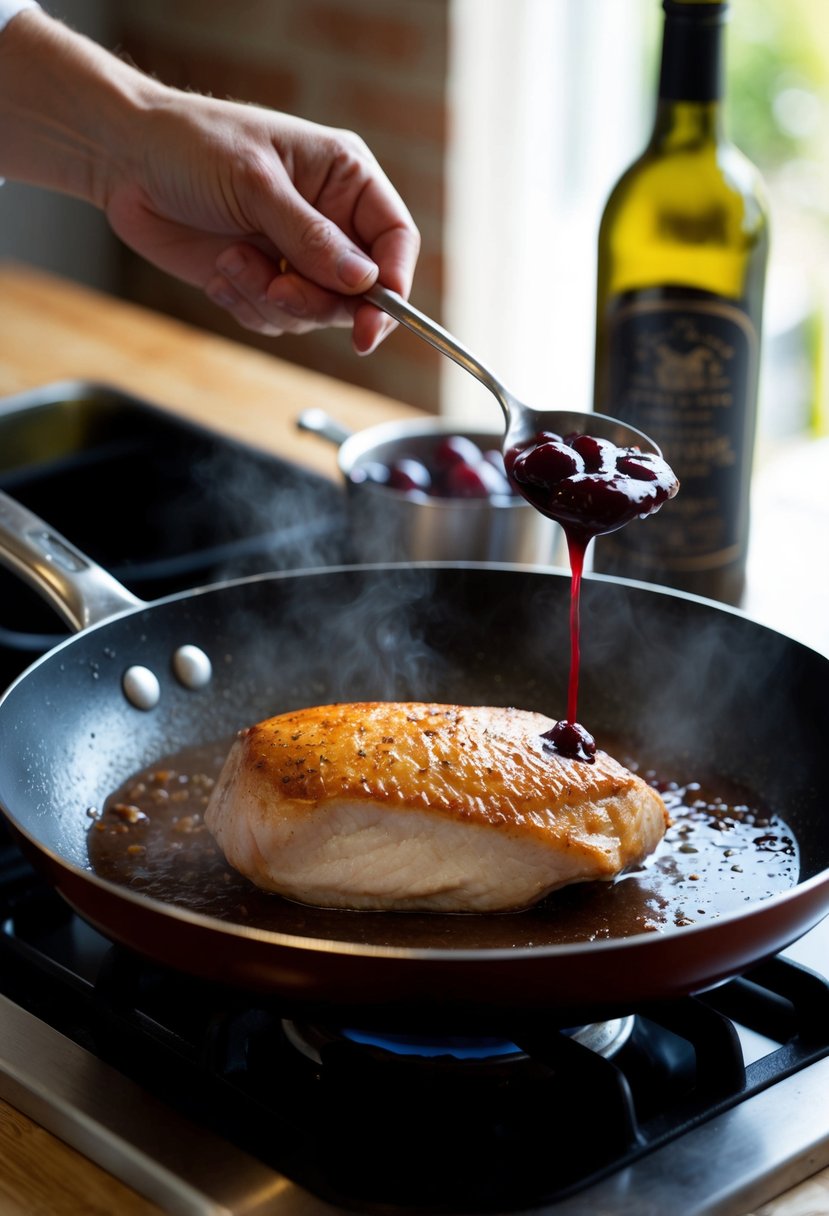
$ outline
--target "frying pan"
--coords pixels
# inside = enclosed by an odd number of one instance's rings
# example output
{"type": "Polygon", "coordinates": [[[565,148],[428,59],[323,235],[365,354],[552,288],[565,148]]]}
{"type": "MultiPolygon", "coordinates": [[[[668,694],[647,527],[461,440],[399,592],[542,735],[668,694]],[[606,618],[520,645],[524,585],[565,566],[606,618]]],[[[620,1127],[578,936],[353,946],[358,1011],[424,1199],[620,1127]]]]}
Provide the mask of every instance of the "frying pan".
{"type": "Polygon", "coordinates": [[[142,604],[42,521],[5,498],[0,503],[2,561],[25,576],[80,631],[38,661],[9,688],[0,702],[0,804],[22,844],[68,903],[104,934],[163,965],[230,986],[270,994],[285,1010],[338,1012],[367,1022],[497,1021],[517,1015],[567,1024],[710,988],[787,946],[829,911],[829,840],[824,759],[829,730],[829,660],[735,612],[699,599],[609,578],[586,579],[582,599],[584,645],[581,714],[600,740],[607,731],[680,765],[698,764],[759,791],[790,825],[800,847],[800,872],[793,886],[769,898],[747,901],[716,919],[624,937],[559,945],[539,942],[522,918],[318,912],[285,903],[285,929],[268,930],[200,915],[108,882],[89,869],[86,808],[98,806],[127,776],[178,748],[229,737],[237,728],[288,708],[341,700],[400,699],[515,705],[552,714],[565,702],[569,579],[559,573],[518,566],[428,564],[351,567],[257,576],[142,604]],[[212,661],[213,677],[199,689],[178,682],[170,661],[181,645],[200,647],[212,661]],[[135,663],[156,674],[160,696],[152,710],[137,709],[123,693],[122,674],[135,663]]]}

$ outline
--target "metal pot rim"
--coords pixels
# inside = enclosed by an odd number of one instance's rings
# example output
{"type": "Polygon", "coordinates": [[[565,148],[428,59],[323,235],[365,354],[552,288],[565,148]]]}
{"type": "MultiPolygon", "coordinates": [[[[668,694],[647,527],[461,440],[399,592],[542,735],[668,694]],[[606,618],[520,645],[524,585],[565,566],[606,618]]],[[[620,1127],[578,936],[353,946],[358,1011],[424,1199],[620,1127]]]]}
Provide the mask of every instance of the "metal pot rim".
{"type": "MultiPolygon", "coordinates": [[[[369,457],[374,449],[391,442],[433,437],[437,438],[457,434],[471,439],[476,442],[491,440],[490,446],[500,449],[503,436],[503,428],[469,427],[452,418],[432,417],[425,419],[393,420],[354,432],[340,445],[338,453],[338,466],[350,489],[356,488],[349,475],[363,458],[369,457]]],[[[479,510],[484,506],[496,509],[534,509],[520,496],[494,496],[487,498],[451,498],[414,491],[402,491],[368,481],[359,484],[359,493],[369,493],[392,502],[405,502],[435,507],[439,506],[466,511],[479,510]]]]}

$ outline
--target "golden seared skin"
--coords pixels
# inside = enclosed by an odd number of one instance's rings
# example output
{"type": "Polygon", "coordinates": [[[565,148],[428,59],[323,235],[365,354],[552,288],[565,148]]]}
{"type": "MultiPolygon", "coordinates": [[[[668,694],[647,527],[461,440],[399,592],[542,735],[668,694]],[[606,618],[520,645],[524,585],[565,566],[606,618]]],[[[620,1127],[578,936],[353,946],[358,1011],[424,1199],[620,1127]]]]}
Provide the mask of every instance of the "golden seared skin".
{"type": "Polygon", "coordinates": [[[303,902],[334,907],[470,911],[503,910],[528,906],[565,883],[611,878],[655,849],[669,822],[662,800],[653,789],[602,751],[591,764],[558,756],[540,738],[555,723],[541,714],[509,708],[374,702],[314,707],[280,715],[240,732],[207,806],[206,821],[229,862],[258,885],[303,902]]]}

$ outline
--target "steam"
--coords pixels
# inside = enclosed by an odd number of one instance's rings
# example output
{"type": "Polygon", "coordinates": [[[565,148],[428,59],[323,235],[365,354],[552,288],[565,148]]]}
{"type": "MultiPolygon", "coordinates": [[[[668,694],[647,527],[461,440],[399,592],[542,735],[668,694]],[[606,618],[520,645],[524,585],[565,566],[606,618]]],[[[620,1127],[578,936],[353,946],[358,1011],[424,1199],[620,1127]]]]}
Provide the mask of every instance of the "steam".
{"type": "MultiPolygon", "coordinates": [[[[742,779],[749,773],[754,787],[780,765],[781,756],[769,753],[769,740],[776,736],[775,722],[796,708],[781,701],[791,680],[792,643],[731,610],[657,589],[615,587],[612,580],[586,580],[583,596],[583,714],[588,723],[593,710],[634,745],[640,744],[660,767],[676,761],[700,775],[700,769],[742,779]]],[[[786,740],[792,732],[784,726],[786,740]]]]}
{"type": "MultiPolygon", "coordinates": [[[[554,719],[565,716],[569,655],[567,578],[500,571],[443,572],[436,568],[398,566],[351,578],[317,575],[273,580],[251,613],[216,623],[215,646],[227,646],[248,690],[238,709],[238,725],[301,705],[358,700],[439,700],[533,708],[554,719]]],[[[752,786],[780,767],[768,744],[788,686],[792,643],[726,609],[657,589],[647,589],[588,575],[582,590],[582,666],[579,717],[603,747],[605,738],[622,738],[664,763],[700,764],[739,780],[750,774],[752,786]]],[[[283,470],[232,450],[209,451],[190,468],[190,477],[212,503],[220,502],[227,549],[209,577],[234,578],[254,572],[323,568],[351,561],[345,495],[337,485],[285,465],[283,470]]],[[[809,727],[790,695],[785,710],[801,732],[809,727]]],[[[215,518],[204,531],[213,545],[215,518]]]]}
{"type": "Polygon", "coordinates": [[[308,704],[362,700],[433,700],[451,681],[452,660],[428,640],[430,616],[429,607],[434,591],[434,572],[398,566],[352,575],[311,575],[273,584],[277,598],[270,651],[279,670],[280,698],[308,704]]]}
{"type": "Polygon", "coordinates": [[[221,518],[212,520],[211,527],[228,540],[215,546],[219,578],[234,578],[253,572],[307,568],[336,564],[347,558],[345,504],[343,491],[327,479],[287,464],[276,470],[273,463],[243,460],[233,449],[221,449],[198,461],[190,470],[196,495],[220,503],[221,518]]]}

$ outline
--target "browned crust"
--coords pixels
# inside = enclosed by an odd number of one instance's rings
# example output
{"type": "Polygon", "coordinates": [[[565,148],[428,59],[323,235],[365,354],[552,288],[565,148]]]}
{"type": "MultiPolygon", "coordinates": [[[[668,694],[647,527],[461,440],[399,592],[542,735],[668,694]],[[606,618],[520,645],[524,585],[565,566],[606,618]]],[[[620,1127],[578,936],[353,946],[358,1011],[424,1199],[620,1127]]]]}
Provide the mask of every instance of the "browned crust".
{"type": "Polygon", "coordinates": [[[240,732],[244,767],[254,770],[280,801],[280,812],[307,813],[330,799],[371,802],[399,809],[424,809],[481,825],[535,829],[545,837],[556,824],[563,831],[571,819],[578,835],[600,830],[615,802],[629,814],[630,794],[662,804],[656,792],[601,750],[592,764],[560,757],[546,746],[541,736],[554,722],[543,715],[519,709],[415,703],[365,702],[314,707],[279,715],[240,732]]]}

